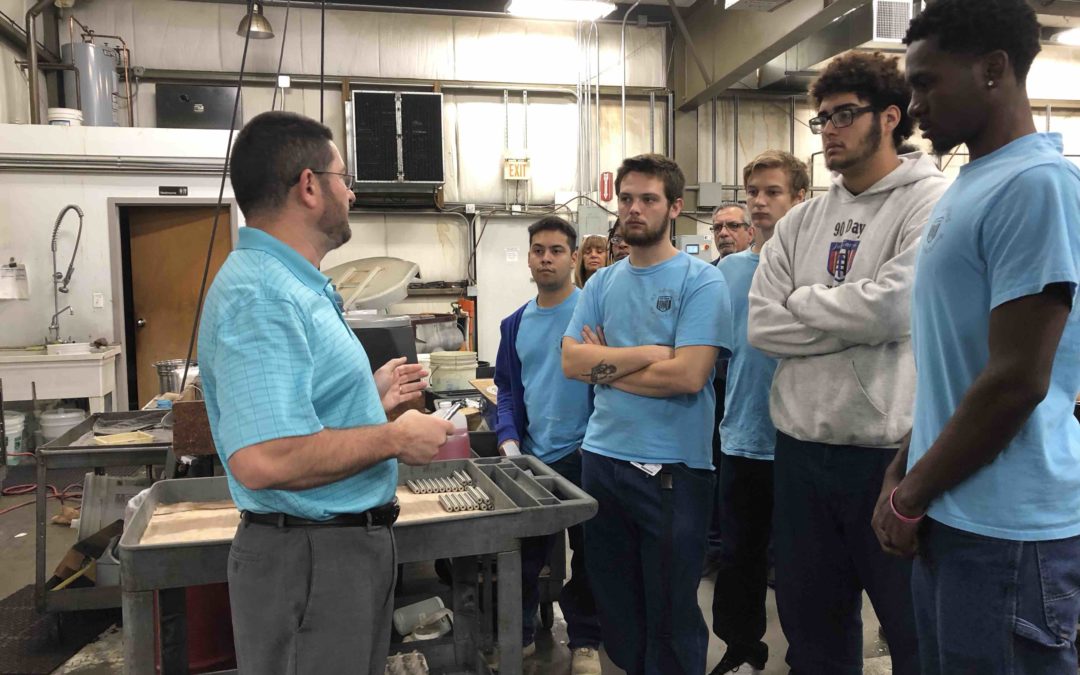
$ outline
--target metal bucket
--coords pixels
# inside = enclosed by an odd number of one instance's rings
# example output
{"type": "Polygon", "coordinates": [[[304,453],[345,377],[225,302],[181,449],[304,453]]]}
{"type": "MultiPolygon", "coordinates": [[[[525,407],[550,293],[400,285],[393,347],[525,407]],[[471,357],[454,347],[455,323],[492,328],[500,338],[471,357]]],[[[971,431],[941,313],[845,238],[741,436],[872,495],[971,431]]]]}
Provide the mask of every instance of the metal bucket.
{"type": "MultiPolygon", "coordinates": [[[[164,394],[169,392],[180,393],[181,381],[187,361],[183,359],[171,359],[154,363],[159,379],[159,394],[164,394]]],[[[198,372],[198,362],[193,360],[189,369],[188,378],[189,384],[198,372]]]]}

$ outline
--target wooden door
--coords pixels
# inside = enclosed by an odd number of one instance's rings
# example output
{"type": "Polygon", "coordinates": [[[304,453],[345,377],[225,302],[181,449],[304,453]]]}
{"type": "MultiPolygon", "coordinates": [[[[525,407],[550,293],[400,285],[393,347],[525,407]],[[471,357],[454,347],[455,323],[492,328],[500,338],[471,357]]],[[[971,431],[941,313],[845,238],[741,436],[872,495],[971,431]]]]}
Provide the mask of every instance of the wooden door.
{"type": "MultiPolygon", "coordinates": [[[[160,391],[154,362],[167,359],[182,359],[186,356],[197,306],[199,290],[212,228],[215,206],[129,206],[128,221],[129,226],[132,314],[125,319],[134,324],[134,352],[137,374],[137,400],[141,407],[160,391]]],[[[221,211],[211,262],[207,289],[232,248],[229,206],[224,204],[221,211]]]]}

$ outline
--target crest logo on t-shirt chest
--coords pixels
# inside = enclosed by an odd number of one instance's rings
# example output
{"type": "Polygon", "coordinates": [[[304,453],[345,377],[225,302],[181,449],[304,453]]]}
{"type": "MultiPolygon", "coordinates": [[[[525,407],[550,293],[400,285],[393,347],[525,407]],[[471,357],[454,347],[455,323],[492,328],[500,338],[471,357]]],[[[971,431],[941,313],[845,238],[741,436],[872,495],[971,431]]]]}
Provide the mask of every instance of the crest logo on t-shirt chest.
{"type": "Polygon", "coordinates": [[[946,210],[935,218],[926,228],[923,240],[923,247],[926,252],[931,250],[939,239],[941,226],[948,220],[948,211],[946,210]]]}
{"type": "Polygon", "coordinates": [[[661,312],[667,312],[671,308],[673,299],[671,295],[661,295],[657,297],[656,305],[656,309],[661,312]]]}

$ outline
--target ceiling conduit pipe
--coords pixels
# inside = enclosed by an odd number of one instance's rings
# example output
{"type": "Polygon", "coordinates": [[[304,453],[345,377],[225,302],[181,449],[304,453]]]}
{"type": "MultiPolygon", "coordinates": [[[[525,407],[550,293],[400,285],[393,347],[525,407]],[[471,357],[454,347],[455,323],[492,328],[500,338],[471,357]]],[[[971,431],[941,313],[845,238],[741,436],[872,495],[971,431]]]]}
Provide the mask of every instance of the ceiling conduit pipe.
{"type": "Polygon", "coordinates": [[[27,51],[29,92],[30,100],[30,118],[31,124],[41,124],[41,118],[39,104],[39,87],[38,60],[36,34],[36,18],[51,4],[53,0],[39,0],[26,12],[25,23],[25,28],[27,35],[27,51]]]}

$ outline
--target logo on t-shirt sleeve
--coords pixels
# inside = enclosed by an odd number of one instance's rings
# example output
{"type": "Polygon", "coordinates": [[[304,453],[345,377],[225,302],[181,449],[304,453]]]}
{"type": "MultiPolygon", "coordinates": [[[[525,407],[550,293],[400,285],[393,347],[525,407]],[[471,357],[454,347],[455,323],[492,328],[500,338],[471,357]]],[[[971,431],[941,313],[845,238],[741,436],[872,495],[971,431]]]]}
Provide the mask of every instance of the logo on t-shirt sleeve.
{"type": "Polygon", "coordinates": [[[842,283],[853,265],[860,240],[844,240],[842,242],[831,242],[827,262],[827,269],[829,273],[837,283],[842,283]]]}

